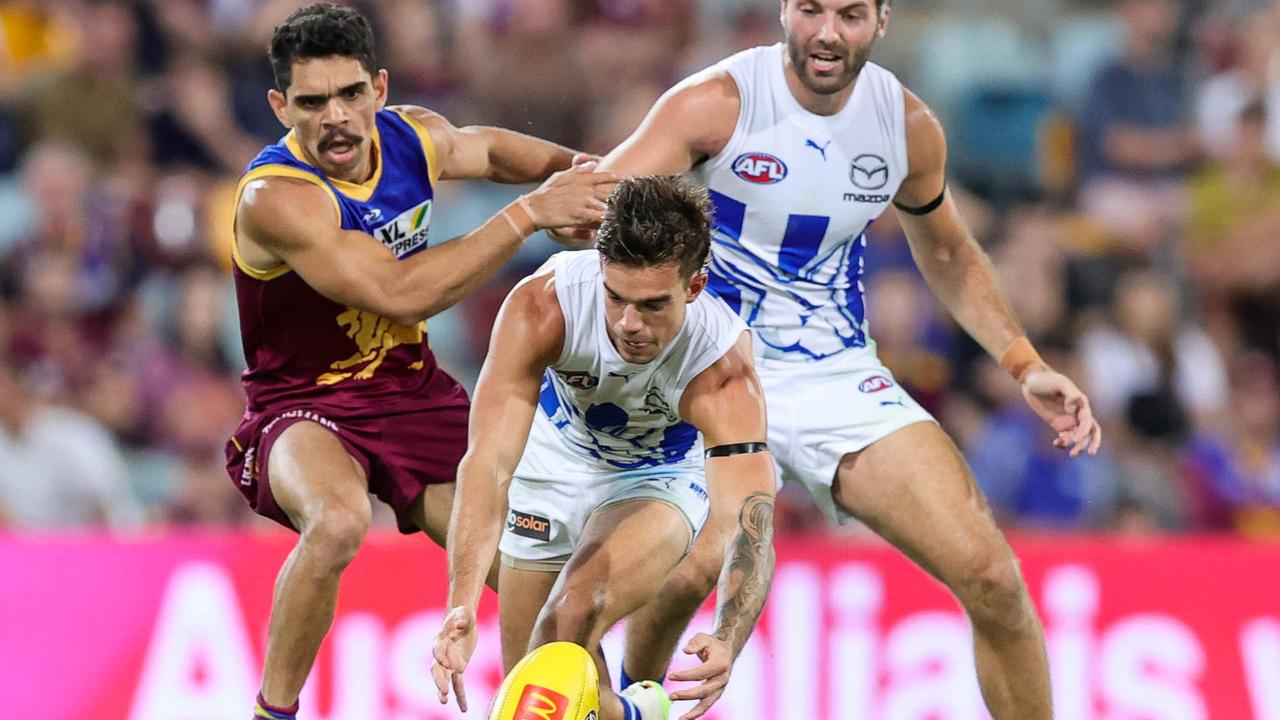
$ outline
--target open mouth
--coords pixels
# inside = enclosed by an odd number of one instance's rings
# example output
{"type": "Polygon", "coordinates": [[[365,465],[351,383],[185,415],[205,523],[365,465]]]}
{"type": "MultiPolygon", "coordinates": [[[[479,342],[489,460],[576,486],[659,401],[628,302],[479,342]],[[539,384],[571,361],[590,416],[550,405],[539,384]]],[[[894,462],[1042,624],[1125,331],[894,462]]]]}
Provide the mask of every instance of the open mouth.
{"type": "Polygon", "coordinates": [[[840,54],[826,52],[815,52],[808,55],[808,62],[812,70],[818,74],[829,74],[837,71],[841,66],[843,58],[840,54]]]}
{"type": "Polygon", "coordinates": [[[322,153],[334,164],[339,165],[343,165],[349,162],[354,158],[356,150],[356,144],[346,140],[338,139],[329,143],[322,153]]]}
{"type": "Polygon", "coordinates": [[[623,340],[624,347],[633,352],[638,352],[642,351],[647,347],[649,343],[645,341],[637,341],[623,340]]]}

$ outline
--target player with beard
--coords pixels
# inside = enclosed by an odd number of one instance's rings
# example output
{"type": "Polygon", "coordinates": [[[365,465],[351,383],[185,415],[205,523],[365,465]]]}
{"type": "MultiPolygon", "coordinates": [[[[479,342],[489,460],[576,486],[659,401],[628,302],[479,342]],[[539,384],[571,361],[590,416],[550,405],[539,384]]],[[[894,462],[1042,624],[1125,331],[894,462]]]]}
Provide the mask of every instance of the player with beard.
{"type": "Polygon", "coordinates": [[[497,128],[456,128],[439,115],[418,107],[386,107],[388,76],[376,67],[369,21],[351,9],[321,2],[294,12],[275,31],[269,51],[277,86],[267,98],[288,133],[252,160],[237,189],[233,267],[247,367],[242,379],[248,400],[246,415],[226,446],[229,475],[255,511],[301,534],[277,578],[256,717],[285,720],[295,717],[298,697],[334,615],[339,579],[361,545],[371,521],[370,493],[392,506],[403,532],[424,531],[442,545],[452,502],[455,472],[467,445],[468,398],[462,388],[438,366],[427,341],[424,319],[454,304],[499,269],[535,229],[598,222],[614,179],[591,171],[590,162],[569,171],[575,154],[557,145],[497,128]],[[514,184],[548,179],[466,236],[440,243],[428,238],[437,181],[450,178],[482,178],[514,184]]]}
{"type": "MultiPolygon", "coordinates": [[[[1053,429],[1053,445],[1073,455],[1096,452],[1102,439],[1086,398],[1071,380],[1044,364],[1024,334],[999,286],[989,261],[964,224],[945,185],[946,146],[943,129],[923,102],[867,57],[889,26],[891,0],[783,0],[780,7],[785,43],[746,50],[678,84],[661,98],[633,135],[602,161],[601,167],[627,174],[690,172],[708,187],[716,211],[710,289],[737,311],[754,331],[757,365],[768,403],[768,441],[783,481],[801,483],[838,522],[857,517],[953,591],[972,623],[978,678],[988,709],[997,720],[1050,718],[1051,698],[1043,634],[1014,557],[955,445],[927,412],[903,391],[878,359],[869,332],[861,280],[866,229],[891,203],[896,207],[918,267],[935,292],[964,329],[1011,373],[1031,408],[1053,429]]],[[[714,533],[706,533],[663,591],[629,625],[622,681],[662,678],[682,629],[715,583],[722,554],[714,533]]],[[[731,666],[732,650],[722,643],[697,648],[703,662],[696,671],[671,674],[672,680],[698,680],[700,685],[673,693],[673,699],[701,698],[694,717],[722,692],[731,666]]]]}

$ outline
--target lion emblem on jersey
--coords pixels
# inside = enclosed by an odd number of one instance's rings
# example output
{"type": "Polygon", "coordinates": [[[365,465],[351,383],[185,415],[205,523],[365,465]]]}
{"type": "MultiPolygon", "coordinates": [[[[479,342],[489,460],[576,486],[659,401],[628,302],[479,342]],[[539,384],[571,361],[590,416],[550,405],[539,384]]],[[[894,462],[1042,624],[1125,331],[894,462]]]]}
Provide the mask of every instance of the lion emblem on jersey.
{"type": "MultiPolygon", "coordinates": [[[[402,345],[422,343],[424,336],[422,323],[412,326],[400,325],[372,312],[349,308],[335,318],[337,323],[345,327],[346,335],[355,342],[358,350],[346,359],[334,362],[329,366],[337,372],[326,373],[317,378],[317,385],[332,385],[351,378],[362,380],[371,378],[383,362],[390,351],[402,345]]],[[[422,366],[420,361],[410,367],[414,369],[422,366]]]]}

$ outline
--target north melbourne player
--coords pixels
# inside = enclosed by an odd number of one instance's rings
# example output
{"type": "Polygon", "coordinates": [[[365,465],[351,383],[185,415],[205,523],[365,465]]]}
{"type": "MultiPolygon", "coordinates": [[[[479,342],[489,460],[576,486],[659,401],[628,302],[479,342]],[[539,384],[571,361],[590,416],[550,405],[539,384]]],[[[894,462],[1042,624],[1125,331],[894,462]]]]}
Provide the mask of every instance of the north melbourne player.
{"type": "MultiPolygon", "coordinates": [[[[681,678],[701,681],[735,660],[756,623],[772,576],[773,463],[765,446],[765,412],[745,325],[724,304],[704,293],[709,236],[706,191],[676,176],[624,180],[610,198],[595,250],[560,254],[513,290],[501,310],[475,394],[470,446],[458,475],[458,496],[450,529],[450,610],[436,639],[433,673],[444,703],[452,686],[461,708],[467,708],[461,677],[476,643],[476,608],[493,551],[501,547],[500,618],[504,659],[508,672],[526,652],[552,641],[572,641],[589,649],[598,660],[603,720],[666,719],[669,701],[658,683],[636,683],[614,696],[599,649],[600,639],[611,626],[650,600],[692,546],[709,514],[723,545],[715,630],[694,638],[687,649],[704,661],[681,678]]],[[[700,684],[672,697],[703,701],[689,717],[700,716],[719,694],[717,685],[700,684]]]]}
{"type": "MultiPolygon", "coordinates": [[[[743,51],[676,85],[663,96],[633,135],[602,161],[601,167],[628,174],[689,172],[709,189],[716,213],[709,288],[736,311],[754,331],[758,373],[769,405],[769,443],[783,481],[803,484],[830,515],[842,522],[854,516],[888,540],[954,592],[972,623],[979,682],[988,708],[997,720],[1050,718],[1051,696],[1042,632],[1013,553],[996,525],[959,451],[926,411],[904,392],[877,358],[861,282],[866,228],[891,204],[896,208],[922,275],[963,328],[1011,373],[1027,402],[1056,432],[1055,446],[1073,455],[1097,452],[1102,434],[1078,386],[1042,362],[1012,314],[987,257],[966,228],[946,188],[946,142],[937,118],[892,74],[867,58],[890,24],[890,0],[782,0],[780,7],[785,43],[743,51]]],[[[707,533],[655,602],[629,623],[625,678],[661,678],[684,625],[716,582],[720,550],[713,533],[707,533]]]]}

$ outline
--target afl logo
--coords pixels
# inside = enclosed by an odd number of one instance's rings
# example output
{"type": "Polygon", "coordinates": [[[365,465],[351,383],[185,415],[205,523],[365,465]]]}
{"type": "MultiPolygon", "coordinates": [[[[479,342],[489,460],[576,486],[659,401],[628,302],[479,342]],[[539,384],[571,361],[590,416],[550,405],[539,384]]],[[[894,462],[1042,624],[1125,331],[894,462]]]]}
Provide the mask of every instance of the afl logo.
{"type": "Polygon", "coordinates": [[[886,377],[881,375],[875,375],[866,379],[859,384],[859,390],[864,393],[873,393],[881,391],[891,387],[894,385],[893,381],[886,377]]]}
{"type": "Polygon", "coordinates": [[[787,166],[783,161],[775,156],[765,153],[744,153],[734,160],[732,167],[733,172],[739,177],[751,183],[764,185],[778,183],[787,176],[787,166]]]}

